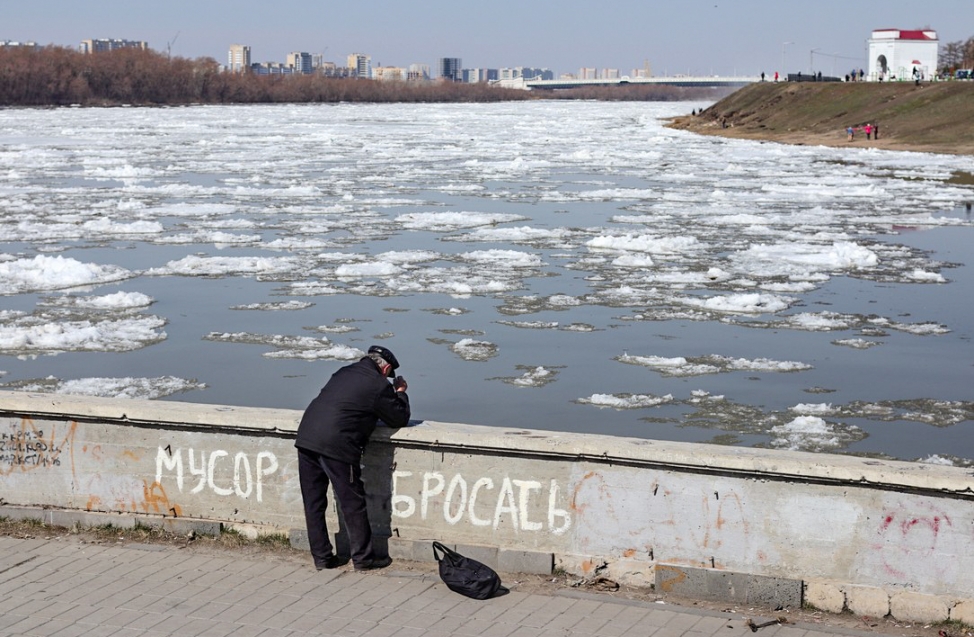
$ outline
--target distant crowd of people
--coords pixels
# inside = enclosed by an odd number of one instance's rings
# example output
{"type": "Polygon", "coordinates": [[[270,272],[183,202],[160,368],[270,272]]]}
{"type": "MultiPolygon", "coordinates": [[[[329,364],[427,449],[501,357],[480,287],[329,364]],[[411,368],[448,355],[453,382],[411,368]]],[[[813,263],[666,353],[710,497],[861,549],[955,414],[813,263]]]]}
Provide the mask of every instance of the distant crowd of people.
{"type": "Polygon", "coordinates": [[[868,123],[857,126],[849,126],[846,128],[847,138],[848,141],[854,141],[856,133],[865,134],[867,140],[879,140],[879,122],[868,123]]]}
{"type": "MultiPolygon", "coordinates": [[[[785,78],[786,80],[802,82],[803,81],[823,81],[823,77],[821,71],[803,76],[802,72],[798,71],[796,75],[785,78]]],[[[866,81],[866,72],[861,68],[857,69],[853,69],[843,77],[846,82],[862,82],[866,81]]],[[[915,66],[912,69],[912,78],[917,86],[923,81],[927,79],[922,69],[915,66]]],[[[876,80],[880,82],[884,81],[894,81],[897,79],[895,74],[888,70],[880,71],[876,76],[876,80]]],[[[773,81],[778,82],[780,78],[779,72],[775,71],[773,75],[773,81]]],[[[762,83],[768,79],[765,73],[761,72],[760,77],[762,83]]],[[[838,78],[831,78],[824,78],[829,81],[838,81],[838,78]]]]}

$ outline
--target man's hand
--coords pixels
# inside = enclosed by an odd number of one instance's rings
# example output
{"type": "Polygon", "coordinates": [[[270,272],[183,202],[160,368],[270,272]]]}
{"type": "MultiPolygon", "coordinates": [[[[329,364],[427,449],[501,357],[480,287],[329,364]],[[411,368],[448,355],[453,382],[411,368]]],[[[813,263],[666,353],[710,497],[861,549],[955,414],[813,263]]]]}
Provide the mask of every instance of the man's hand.
{"type": "Polygon", "coordinates": [[[397,376],[393,382],[393,386],[396,392],[405,392],[408,386],[406,380],[401,376],[397,376]]]}

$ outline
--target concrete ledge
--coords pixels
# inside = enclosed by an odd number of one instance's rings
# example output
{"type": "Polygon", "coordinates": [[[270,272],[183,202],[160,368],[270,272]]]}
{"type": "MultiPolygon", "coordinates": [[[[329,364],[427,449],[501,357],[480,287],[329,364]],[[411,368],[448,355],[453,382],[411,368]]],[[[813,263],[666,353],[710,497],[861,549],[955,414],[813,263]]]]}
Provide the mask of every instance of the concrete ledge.
{"type": "Polygon", "coordinates": [[[966,600],[958,603],[950,610],[950,620],[962,623],[968,626],[974,626],[974,600],[966,600]]]}
{"type": "Polygon", "coordinates": [[[75,526],[86,527],[112,526],[121,529],[135,528],[137,517],[124,514],[101,513],[73,510],[47,509],[36,507],[6,506],[0,506],[0,517],[4,517],[14,520],[37,520],[48,525],[70,528],[75,526]]]}
{"type": "MultiPolygon", "coordinates": [[[[388,544],[389,556],[395,559],[418,562],[434,562],[432,546],[433,539],[416,540],[393,537],[388,538],[388,544]]],[[[449,548],[455,549],[455,546],[447,542],[441,542],[449,548]]]]}
{"type": "Polygon", "coordinates": [[[0,411],[31,416],[39,416],[72,414],[73,418],[134,424],[146,423],[156,426],[161,424],[205,426],[245,431],[281,432],[293,435],[296,431],[302,412],[293,410],[243,407],[135,399],[120,399],[63,395],[0,391],[0,411]]]}
{"type": "Polygon", "coordinates": [[[554,557],[552,553],[506,549],[501,549],[498,554],[498,570],[511,573],[522,573],[546,575],[550,575],[553,571],[554,557]]]}
{"type": "MultiPolygon", "coordinates": [[[[551,553],[529,551],[465,544],[458,545],[447,542],[440,542],[445,546],[465,556],[476,560],[498,571],[507,573],[552,574],[555,556],[551,553]]],[[[415,540],[393,537],[388,540],[389,554],[391,558],[427,563],[435,561],[433,552],[431,539],[415,540]]]]}
{"type": "Polygon", "coordinates": [[[887,616],[890,612],[890,599],[888,594],[880,588],[867,586],[847,586],[845,590],[847,598],[847,609],[857,615],[880,618],[887,616]]]}
{"type": "Polygon", "coordinates": [[[611,580],[633,586],[647,588],[655,587],[656,581],[656,563],[630,559],[624,559],[609,563],[604,570],[604,574],[611,580]]]}
{"type": "Polygon", "coordinates": [[[765,605],[774,608],[800,608],[802,604],[803,581],[772,577],[671,564],[657,563],[655,571],[656,587],[660,592],[677,594],[684,597],[749,604],[765,605]]]}
{"type": "Polygon", "coordinates": [[[815,608],[826,612],[835,613],[840,613],[844,611],[846,600],[845,595],[840,585],[830,582],[811,581],[805,583],[804,599],[805,603],[815,608]]]}
{"type": "Polygon", "coordinates": [[[466,557],[476,560],[489,567],[496,570],[500,570],[499,565],[498,556],[500,549],[494,546],[490,546],[467,544],[456,544],[454,550],[466,557]]]}
{"type": "Polygon", "coordinates": [[[595,577],[599,573],[605,570],[608,566],[608,562],[603,558],[595,556],[567,554],[555,554],[554,559],[554,568],[569,573],[577,574],[587,578],[595,577]]]}
{"type": "Polygon", "coordinates": [[[950,609],[946,601],[938,596],[905,591],[893,594],[890,599],[890,612],[896,619],[919,622],[942,622],[948,620],[950,615],[950,609]]]}
{"type": "MultiPolygon", "coordinates": [[[[937,465],[788,451],[637,439],[607,436],[509,429],[452,423],[426,421],[419,425],[395,430],[380,427],[372,439],[378,444],[391,441],[398,446],[513,454],[528,457],[561,458],[606,463],[628,462],[637,465],[719,473],[761,473],[767,478],[775,477],[808,481],[903,488],[965,496],[974,500],[974,490],[965,469],[937,465]]],[[[150,424],[156,427],[183,427],[227,429],[242,433],[254,432],[291,437],[295,434],[302,412],[298,410],[270,409],[131,399],[115,399],[8,391],[0,391],[0,413],[38,417],[49,416],[60,418],[70,414],[72,418],[131,424],[150,424]]]]}
{"type": "Polygon", "coordinates": [[[160,516],[103,513],[72,510],[46,509],[35,507],[6,506],[0,506],[0,517],[16,520],[24,520],[33,519],[52,526],[71,528],[75,526],[86,528],[109,526],[120,529],[132,529],[138,526],[150,528],[159,528],[177,535],[185,535],[191,532],[206,535],[219,535],[223,530],[223,523],[217,521],[186,518],[164,518],[160,516]]]}
{"type": "Polygon", "coordinates": [[[304,529],[297,529],[291,528],[288,533],[289,543],[291,547],[297,550],[310,551],[310,546],[307,531],[304,529]]]}

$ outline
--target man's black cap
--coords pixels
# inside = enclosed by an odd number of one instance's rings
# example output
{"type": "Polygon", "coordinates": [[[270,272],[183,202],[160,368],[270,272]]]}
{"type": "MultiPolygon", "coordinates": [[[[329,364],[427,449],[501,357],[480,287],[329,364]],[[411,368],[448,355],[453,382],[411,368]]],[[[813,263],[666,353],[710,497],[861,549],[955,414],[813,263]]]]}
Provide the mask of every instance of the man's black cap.
{"type": "Polygon", "coordinates": [[[391,365],[391,368],[388,373],[389,378],[394,377],[394,371],[399,368],[399,363],[394,354],[388,349],[384,347],[376,345],[374,345],[369,348],[368,353],[378,355],[391,365]]]}

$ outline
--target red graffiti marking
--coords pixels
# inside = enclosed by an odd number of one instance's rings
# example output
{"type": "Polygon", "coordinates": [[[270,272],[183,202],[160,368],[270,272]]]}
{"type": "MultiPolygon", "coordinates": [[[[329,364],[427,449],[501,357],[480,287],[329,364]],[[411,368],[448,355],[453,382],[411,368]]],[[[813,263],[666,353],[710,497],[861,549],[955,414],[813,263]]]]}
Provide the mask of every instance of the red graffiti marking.
{"type": "Polygon", "coordinates": [[[932,511],[927,515],[919,514],[915,511],[906,512],[886,512],[878,531],[881,540],[873,547],[882,552],[884,568],[891,577],[902,578],[906,576],[903,566],[920,562],[932,558],[937,553],[939,540],[945,527],[949,528],[953,526],[949,516],[940,511],[932,511]]]}

